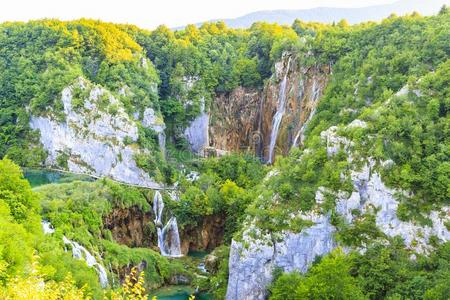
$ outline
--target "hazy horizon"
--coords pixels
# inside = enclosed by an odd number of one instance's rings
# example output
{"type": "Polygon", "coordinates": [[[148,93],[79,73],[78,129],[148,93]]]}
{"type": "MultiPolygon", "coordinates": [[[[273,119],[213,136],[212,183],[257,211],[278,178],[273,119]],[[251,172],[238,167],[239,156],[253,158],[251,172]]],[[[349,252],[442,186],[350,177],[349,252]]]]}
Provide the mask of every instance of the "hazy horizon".
{"type": "Polygon", "coordinates": [[[235,18],[252,12],[264,10],[293,9],[305,9],[325,6],[330,7],[363,7],[372,5],[392,3],[396,0],[337,0],[333,1],[325,0],[309,0],[305,1],[287,0],[280,0],[275,2],[271,0],[249,0],[245,1],[231,0],[215,3],[211,1],[197,0],[188,1],[176,0],[168,0],[153,4],[143,0],[111,0],[107,1],[103,0],[96,1],[92,0],[65,1],[59,0],[42,0],[38,1],[28,0],[16,0],[12,2],[4,3],[0,15],[0,22],[11,21],[27,21],[36,19],[53,18],[64,20],[70,20],[82,18],[98,19],[109,22],[134,24],[143,28],[152,29],[162,24],[172,27],[201,22],[213,19],[235,18]]]}

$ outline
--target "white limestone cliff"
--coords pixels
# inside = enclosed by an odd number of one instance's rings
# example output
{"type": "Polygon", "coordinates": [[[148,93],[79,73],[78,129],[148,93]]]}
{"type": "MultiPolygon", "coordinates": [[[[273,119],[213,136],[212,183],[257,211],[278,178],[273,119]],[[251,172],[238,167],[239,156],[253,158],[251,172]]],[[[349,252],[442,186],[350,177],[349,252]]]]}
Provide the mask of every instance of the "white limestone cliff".
{"type": "Polygon", "coordinates": [[[137,124],[127,114],[119,101],[102,87],[94,86],[83,78],[79,78],[77,82],[63,90],[61,100],[64,107],[63,113],[64,121],[57,119],[51,111],[45,116],[32,116],[30,122],[31,129],[40,130],[40,140],[48,154],[46,166],[57,166],[59,158],[67,159],[67,169],[72,172],[88,174],[101,177],[106,176],[121,182],[152,188],[160,188],[160,184],[156,182],[143,170],[136,165],[134,156],[142,150],[132,144],[138,140],[138,131],[137,124]],[[89,93],[88,97],[75,107],[74,90],[79,89],[89,93]]]}
{"type": "MultiPolygon", "coordinates": [[[[334,233],[337,229],[330,224],[329,215],[317,214],[313,211],[306,215],[301,214],[302,218],[313,222],[313,225],[303,230],[299,233],[283,232],[282,237],[274,242],[268,237],[260,236],[254,239],[256,229],[250,225],[244,232],[241,242],[233,241],[230,249],[229,266],[229,277],[226,300],[264,299],[267,297],[267,286],[272,282],[272,272],[276,267],[280,268],[285,272],[299,271],[306,272],[316,256],[321,256],[330,252],[338,245],[334,239],[334,233]]],[[[349,173],[355,190],[351,193],[340,192],[336,196],[336,212],[343,217],[346,222],[351,223],[353,219],[352,211],[359,210],[362,214],[369,213],[375,215],[376,225],[381,232],[388,237],[400,236],[404,241],[406,247],[417,253],[427,253],[431,250],[430,237],[436,237],[441,243],[450,240],[450,233],[444,223],[450,222],[450,207],[444,207],[439,211],[433,211],[427,216],[431,221],[431,226],[422,226],[411,221],[405,222],[400,220],[397,216],[397,210],[399,203],[395,198],[395,194],[405,192],[391,189],[384,184],[379,174],[374,167],[374,160],[369,158],[367,163],[360,169],[355,168],[349,173]]],[[[335,154],[342,148],[351,153],[352,142],[344,137],[338,136],[338,127],[332,127],[321,133],[321,138],[327,146],[327,152],[330,157],[335,154]]],[[[316,208],[320,206],[326,188],[320,187],[316,194],[316,208]]],[[[366,123],[355,119],[347,128],[366,127],[366,123]]],[[[388,166],[393,162],[386,162],[383,164],[388,166]]],[[[350,153],[349,161],[353,160],[350,153]]]]}

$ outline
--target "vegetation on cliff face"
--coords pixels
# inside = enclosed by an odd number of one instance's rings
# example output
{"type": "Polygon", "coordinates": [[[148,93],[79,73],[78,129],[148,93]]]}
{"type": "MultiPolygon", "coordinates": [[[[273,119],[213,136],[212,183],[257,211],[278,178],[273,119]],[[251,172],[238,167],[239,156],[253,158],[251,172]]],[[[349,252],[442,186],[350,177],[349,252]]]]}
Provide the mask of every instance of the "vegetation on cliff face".
{"type": "Polygon", "coordinates": [[[225,220],[225,226],[224,230],[226,243],[230,243],[234,233],[238,230],[246,215],[245,212],[247,207],[256,196],[252,191],[252,187],[256,185],[261,181],[265,174],[265,170],[260,161],[249,155],[241,155],[236,154],[223,157],[208,159],[203,162],[199,168],[200,175],[198,179],[192,182],[185,179],[180,182],[179,191],[180,192],[179,201],[168,201],[168,208],[176,215],[181,228],[188,225],[195,226],[201,221],[203,217],[210,215],[221,215],[225,220]]]}
{"type": "MultiPolygon", "coordinates": [[[[380,23],[368,23],[350,26],[344,21],[334,25],[296,22],[290,27],[273,24],[257,23],[247,30],[230,29],[220,22],[174,32],[163,26],[151,32],[134,27],[87,20],[64,22],[53,20],[0,24],[0,158],[0,271],[0,294],[12,297],[18,288],[33,293],[43,281],[42,297],[58,296],[63,290],[78,298],[104,296],[95,271],[65,252],[62,237],[73,239],[102,257],[114,277],[145,261],[145,287],[152,288],[168,283],[173,274],[187,274],[181,262],[167,259],[151,249],[133,248],[118,244],[103,224],[104,218],[115,208],[137,207],[143,211],[149,211],[152,194],[104,180],[44,186],[33,191],[17,166],[10,159],[23,166],[41,165],[47,154],[39,147],[39,136],[29,128],[29,115],[47,115],[49,108],[56,116],[62,109],[60,91],[80,76],[106,88],[124,105],[129,115],[150,107],[161,113],[166,124],[170,151],[166,162],[162,156],[150,162],[144,158],[139,163],[150,171],[159,167],[170,184],[178,180],[179,201],[165,199],[168,208],[176,216],[181,227],[198,225],[206,215],[222,215],[225,220],[225,242],[229,243],[238,233],[246,219],[254,220],[256,226],[267,232],[298,231],[310,225],[291,218],[293,213],[309,211],[313,207],[317,188],[324,187],[329,191],[322,207],[324,213],[334,209],[333,192],[352,192],[348,176],[352,164],[363,163],[370,156],[377,161],[376,167],[390,186],[412,192],[400,198],[399,217],[404,220],[418,220],[424,223],[423,213],[450,204],[450,122],[448,114],[450,103],[450,13],[444,9],[438,16],[422,18],[416,14],[401,18],[393,16],[380,23]],[[244,154],[190,161],[171,156],[187,149],[181,130],[200,112],[203,102],[207,107],[217,93],[229,92],[239,86],[260,88],[273,72],[273,65],[286,50],[298,56],[304,67],[329,64],[333,72],[316,114],[307,128],[305,144],[285,158],[278,158],[274,167],[265,166],[255,158],[244,154]],[[343,148],[331,157],[319,133],[336,125],[340,134],[352,141],[353,163],[343,148]],[[170,165],[174,160],[200,172],[196,181],[188,180],[170,165]],[[50,221],[57,229],[53,235],[43,235],[40,222],[42,217],[50,221]],[[365,121],[368,127],[348,129],[344,127],[357,118],[365,121]],[[393,161],[388,168],[383,168],[379,162],[393,161]]],[[[418,256],[414,261],[400,243],[392,240],[389,245],[370,244],[364,254],[357,252],[345,255],[339,250],[317,261],[307,274],[276,274],[271,290],[272,299],[325,299],[333,295],[338,299],[449,299],[449,244],[439,245],[429,257],[418,256]]],[[[228,267],[224,262],[204,285],[219,297],[224,297],[228,267]]],[[[155,133],[140,128],[139,145],[151,151],[158,147],[155,133]]],[[[374,222],[365,222],[348,234],[372,232],[374,222]]],[[[148,224],[148,234],[154,233],[154,224],[148,224]]],[[[341,237],[347,232],[341,227],[341,237]]]]}
{"type": "Polygon", "coordinates": [[[64,250],[63,236],[78,242],[92,253],[103,253],[102,264],[111,268],[109,276],[118,282],[117,273],[124,277],[128,271],[128,265],[136,266],[144,262],[145,280],[145,287],[152,288],[160,286],[166,282],[175,274],[183,274],[187,272],[181,262],[171,261],[149,248],[130,248],[113,241],[110,233],[103,225],[103,217],[116,207],[123,208],[134,206],[140,207],[144,211],[150,211],[151,207],[142,191],[136,188],[130,188],[104,180],[93,182],[76,182],[57,185],[53,184],[43,186],[32,191],[28,181],[24,179],[19,167],[6,158],[0,161],[0,199],[2,231],[0,233],[0,278],[2,285],[10,286],[4,293],[10,294],[12,285],[32,292],[38,282],[45,282],[54,293],[66,286],[74,286],[74,292],[81,294],[85,293],[99,299],[103,293],[96,272],[83,261],[73,259],[71,253],[64,250]],[[40,214],[56,227],[55,234],[43,235],[40,214]]]}
{"type": "Polygon", "coordinates": [[[447,299],[450,295],[450,289],[446,283],[450,277],[449,267],[450,243],[443,244],[433,253],[427,257],[419,257],[415,260],[410,259],[401,242],[394,243],[388,246],[379,244],[374,245],[368,248],[366,253],[362,254],[355,252],[345,256],[340,248],[317,261],[305,275],[294,273],[278,275],[270,289],[271,293],[269,299],[388,299],[447,299]]]}
{"type": "Polygon", "coordinates": [[[326,152],[327,142],[319,136],[321,132],[333,126],[343,127],[358,118],[367,122],[367,128],[354,128],[339,132],[352,142],[352,154],[360,163],[370,157],[379,162],[394,160],[390,168],[379,168],[385,181],[393,187],[404,189],[412,194],[408,197],[402,197],[400,210],[401,218],[405,220],[414,218],[425,222],[420,214],[449,204],[449,172],[449,97],[448,93],[450,48],[447,42],[450,38],[450,16],[444,9],[438,16],[426,18],[415,15],[400,18],[393,16],[379,24],[370,23],[352,26],[339,25],[329,26],[296,22],[293,26],[298,33],[305,35],[310,39],[310,50],[314,59],[332,64],[333,74],[321,100],[316,113],[306,130],[307,138],[304,147],[292,151],[288,157],[279,159],[276,164],[277,175],[271,177],[261,189],[261,197],[256,200],[249,213],[257,217],[262,228],[275,231],[291,227],[292,223],[284,221],[291,212],[310,209],[314,203],[314,197],[318,187],[322,186],[332,191],[352,191],[353,187],[348,183],[348,171],[351,166],[347,159],[349,154],[342,150],[331,157],[326,152]]]}

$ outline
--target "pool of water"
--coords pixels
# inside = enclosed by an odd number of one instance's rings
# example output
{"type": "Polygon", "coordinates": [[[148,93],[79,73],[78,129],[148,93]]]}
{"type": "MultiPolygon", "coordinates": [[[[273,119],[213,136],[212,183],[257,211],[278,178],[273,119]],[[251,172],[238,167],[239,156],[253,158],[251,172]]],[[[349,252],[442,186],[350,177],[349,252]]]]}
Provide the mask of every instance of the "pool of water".
{"type": "Polygon", "coordinates": [[[210,253],[206,251],[189,251],[189,253],[187,255],[190,257],[198,259],[203,259],[210,253]]]}
{"type": "Polygon", "coordinates": [[[55,171],[51,170],[33,169],[24,169],[24,176],[30,183],[33,188],[44,185],[54,183],[67,183],[75,181],[94,181],[95,179],[91,177],[84,175],[73,174],[55,171]]]}
{"type": "MultiPolygon", "coordinates": [[[[169,286],[171,287],[166,287],[159,289],[153,293],[149,293],[149,300],[154,296],[156,296],[158,300],[185,300],[189,299],[189,296],[194,294],[195,292],[193,288],[188,286],[169,286]]],[[[211,295],[204,293],[196,293],[195,296],[195,300],[211,300],[213,299],[211,295]]]]}

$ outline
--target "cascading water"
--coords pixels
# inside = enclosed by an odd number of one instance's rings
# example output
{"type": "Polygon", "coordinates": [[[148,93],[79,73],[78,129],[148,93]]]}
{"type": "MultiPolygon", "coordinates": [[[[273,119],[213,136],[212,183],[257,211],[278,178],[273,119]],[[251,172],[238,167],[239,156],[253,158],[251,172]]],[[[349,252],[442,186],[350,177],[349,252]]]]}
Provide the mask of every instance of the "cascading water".
{"type": "Polygon", "coordinates": [[[55,230],[52,226],[50,222],[45,220],[42,220],[41,224],[43,229],[44,234],[51,234],[55,232],[55,230]]]}
{"type": "MultiPolygon", "coordinates": [[[[79,244],[66,238],[67,237],[63,236],[63,240],[64,244],[68,244],[71,245],[72,251],[72,256],[77,259],[84,259],[89,267],[94,267],[99,275],[99,281],[103,289],[108,286],[108,279],[106,269],[102,265],[98,263],[94,256],[82,246],[79,244]]],[[[51,234],[55,232],[55,230],[49,221],[43,220],[41,223],[44,233],[45,234],[51,234]]]]}
{"type": "Polygon", "coordinates": [[[293,147],[297,147],[303,142],[305,138],[304,133],[306,129],[307,125],[310,121],[314,115],[316,111],[316,108],[314,108],[310,113],[307,120],[304,123],[301,127],[296,136],[293,143],[293,147]]]}
{"type": "Polygon", "coordinates": [[[162,231],[163,240],[164,246],[164,252],[166,256],[175,257],[180,257],[182,256],[180,246],[180,239],[178,230],[177,221],[175,217],[171,217],[168,222],[164,227],[162,231]]]}
{"type": "Polygon", "coordinates": [[[94,267],[96,270],[99,276],[99,280],[102,287],[105,288],[108,286],[108,279],[106,270],[103,266],[99,264],[94,256],[86,249],[82,246],[76,242],[70,240],[63,236],[63,240],[64,244],[67,244],[71,246],[72,250],[72,256],[77,259],[84,259],[89,267],[94,267]]]}
{"type": "Polygon", "coordinates": [[[285,74],[282,81],[281,81],[278,100],[277,106],[277,110],[274,116],[272,123],[272,129],[269,148],[269,152],[268,163],[273,163],[273,159],[276,142],[278,135],[279,129],[283,116],[285,112],[286,103],[286,99],[287,79],[290,66],[290,62],[291,58],[289,57],[285,74]]]}
{"type": "Polygon", "coordinates": [[[165,157],[166,153],[166,136],[164,131],[158,133],[158,141],[161,153],[162,153],[163,157],[165,157]]]}
{"type": "Polygon", "coordinates": [[[164,208],[164,204],[163,199],[159,191],[156,191],[153,202],[153,210],[155,214],[155,218],[154,222],[157,228],[158,244],[162,256],[177,257],[181,257],[180,239],[178,230],[177,221],[175,217],[171,217],[165,226],[163,228],[162,217],[164,208]]]}
{"type": "Polygon", "coordinates": [[[297,147],[301,144],[302,144],[305,138],[304,133],[308,124],[311,120],[315,114],[317,105],[316,103],[320,95],[321,88],[320,87],[320,83],[319,85],[316,78],[314,78],[311,90],[311,103],[313,103],[313,108],[308,117],[303,124],[297,134],[295,138],[293,143],[293,147],[297,147]]]}

